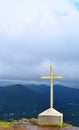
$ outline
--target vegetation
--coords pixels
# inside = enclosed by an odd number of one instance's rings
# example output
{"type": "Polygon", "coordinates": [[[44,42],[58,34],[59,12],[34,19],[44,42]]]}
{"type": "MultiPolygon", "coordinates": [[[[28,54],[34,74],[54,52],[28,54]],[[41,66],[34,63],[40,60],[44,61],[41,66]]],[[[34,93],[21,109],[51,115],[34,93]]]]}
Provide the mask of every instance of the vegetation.
{"type": "Polygon", "coordinates": [[[63,127],[67,127],[65,126],[69,127],[72,127],[72,124],[64,123],[63,122],[63,127]]]}
{"type": "Polygon", "coordinates": [[[0,128],[4,128],[7,129],[11,127],[11,123],[9,122],[0,122],[0,128]]]}

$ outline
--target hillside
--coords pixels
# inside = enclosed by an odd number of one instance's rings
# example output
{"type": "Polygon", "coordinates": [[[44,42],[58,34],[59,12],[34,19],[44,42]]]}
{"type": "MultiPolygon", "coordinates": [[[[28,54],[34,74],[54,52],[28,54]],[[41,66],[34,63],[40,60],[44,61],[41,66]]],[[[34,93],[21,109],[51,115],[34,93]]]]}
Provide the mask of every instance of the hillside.
{"type": "MultiPolygon", "coordinates": [[[[44,110],[48,108],[49,108],[49,95],[50,89],[49,91],[49,86],[43,85],[21,85],[17,84],[19,85],[14,85],[10,86],[0,87],[0,118],[4,120],[8,120],[17,119],[24,117],[29,118],[33,117],[37,117],[38,113],[39,113],[44,110]]],[[[54,108],[64,113],[64,118],[65,122],[68,122],[73,124],[74,125],[79,126],[79,93],[79,89],[75,89],[59,85],[55,85],[54,88],[54,108]]]]}

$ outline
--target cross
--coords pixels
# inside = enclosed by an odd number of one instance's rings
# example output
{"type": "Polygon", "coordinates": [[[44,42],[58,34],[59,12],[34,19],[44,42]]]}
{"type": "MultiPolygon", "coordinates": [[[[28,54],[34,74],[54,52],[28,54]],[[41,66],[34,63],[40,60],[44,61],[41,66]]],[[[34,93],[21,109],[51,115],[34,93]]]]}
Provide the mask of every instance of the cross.
{"type": "Polygon", "coordinates": [[[41,79],[50,79],[50,108],[53,108],[53,84],[55,79],[62,79],[64,77],[62,76],[54,76],[53,73],[53,68],[54,67],[50,66],[50,76],[41,76],[41,79]]]}

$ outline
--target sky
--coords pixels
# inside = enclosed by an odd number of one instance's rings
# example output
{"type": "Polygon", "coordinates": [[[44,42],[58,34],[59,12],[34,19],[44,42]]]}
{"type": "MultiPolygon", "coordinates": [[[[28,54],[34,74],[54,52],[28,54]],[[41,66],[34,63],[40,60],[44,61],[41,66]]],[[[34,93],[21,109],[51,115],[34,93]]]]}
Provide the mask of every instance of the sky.
{"type": "Polygon", "coordinates": [[[0,2],[0,80],[24,80],[28,82],[29,83],[34,83],[32,82],[38,83],[49,82],[47,81],[42,81],[40,78],[41,75],[49,75],[50,70],[50,66],[54,66],[54,75],[60,75],[64,76],[64,79],[57,82],[67,84],[73,86],[74,84],[74,87],[79,86],[79,0],[54,0],[56,1],[48,0],[7,0],[3,0],[1,1],[0,2]]]}

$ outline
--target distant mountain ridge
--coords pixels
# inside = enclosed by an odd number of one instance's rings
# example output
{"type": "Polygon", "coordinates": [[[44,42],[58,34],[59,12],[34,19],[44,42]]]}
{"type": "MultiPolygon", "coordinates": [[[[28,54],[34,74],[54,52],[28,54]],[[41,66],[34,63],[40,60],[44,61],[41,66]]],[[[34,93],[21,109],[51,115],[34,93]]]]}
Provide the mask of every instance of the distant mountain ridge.
{"type": "MultiPolygon", "coordinates": [[[[2,87],[0,87],[0,118],[5,120],[10,119],[10,120],[14,118],[14,119],[18,119],[24,117],[30,118],[33,117],[37,117],[38,113],[39,113],[48,108],[49,108],[49,104],[50,98],[49,93],[50,95],[50,87],[46,85],[35,85],[31,84],[27,85],[23,85],[17,84],[18,85],[13,85],[2,87]]],[[[79,89],[70,88],[65,86],[58,85],[54,85],[54,108],[63,113],[64,113],[64,120],[78,126],[79,118],[79,89]]]]}

